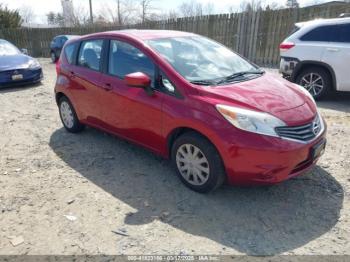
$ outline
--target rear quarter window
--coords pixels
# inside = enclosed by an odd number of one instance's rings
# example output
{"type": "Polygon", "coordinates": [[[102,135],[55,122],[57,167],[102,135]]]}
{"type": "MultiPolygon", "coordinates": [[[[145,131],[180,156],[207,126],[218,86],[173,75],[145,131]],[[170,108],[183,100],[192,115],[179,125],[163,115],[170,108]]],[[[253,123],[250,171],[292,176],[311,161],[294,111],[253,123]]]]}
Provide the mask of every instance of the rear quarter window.
{"type": "Polygon", "coordinates": [[[64,48],[64,53],[69,64],[74,64],[75,60],[76,49],[78,45],[77,43],[73,43],[68,45],[64,48]]]}
{"type": "Polygon", "coordinates": [[[314,29],[313,29],[305,34],[301,37],[300,38],[301,41],[306,41],[323,42],[327,42],[334,41],[336,35],[337,27],[336,25],[328,25],[326,26],[321,26],[314,29]]]}

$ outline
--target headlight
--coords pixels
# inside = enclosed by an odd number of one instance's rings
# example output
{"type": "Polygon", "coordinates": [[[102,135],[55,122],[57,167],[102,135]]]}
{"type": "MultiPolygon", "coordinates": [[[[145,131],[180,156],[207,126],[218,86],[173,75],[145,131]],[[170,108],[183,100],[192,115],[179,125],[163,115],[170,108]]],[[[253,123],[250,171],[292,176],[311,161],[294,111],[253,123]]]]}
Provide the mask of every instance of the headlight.
{"type": "Polygon", "coordinates": [[[31,69],[37,69],[41,67],[40,63],[36,60],[32,59],[34,60],[30,60],[28,64],[28,68],[31,69]]]}
{"type": "Polygon", "coordinates": [[[244,109],[223,105],[216,105],[217,110],[233,125],[238,128],[250,132],[257,133],[270,136],[274,136],[278,137],[278,135],[275,131],[276,127],[286,126],[286,124],[281,120],[269,114],[250,110],[244,109]]]}
{"type": "Polygon", "coordinates": [[[313,97],[308,90],[307,90],[303,87],[299,85],[296,85],[301,92],[305,95],[310,98],[315,105],[316,107],[316,103],[313,97]]]}

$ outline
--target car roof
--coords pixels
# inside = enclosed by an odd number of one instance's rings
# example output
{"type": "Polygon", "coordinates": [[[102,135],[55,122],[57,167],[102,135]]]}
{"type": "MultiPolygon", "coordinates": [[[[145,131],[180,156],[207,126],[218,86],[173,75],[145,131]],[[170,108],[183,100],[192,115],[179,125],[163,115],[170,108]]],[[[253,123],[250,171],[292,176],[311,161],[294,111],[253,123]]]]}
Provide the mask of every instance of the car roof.
{"type": "Polygon", "coordinates": [[[0,44],[9,44],[16,47],[14,44],[7,40],[3,39],[0,38],[0,44]]]}
{"type": "Polygon", "coordinates": [[[147,40],[163,38],[178,37],[195,36],[195,34],[187,32],[180,31],[166,30],[146,30],[130,29],[126,29],[128,30],[110,31],[99,33],[91,34],[84,37],[103,36],[127,36],[138,40],[145,41],[147,40]]]}
{"type": "Polygon", "coordinates": [[[54,38],[64,37],[71,38],[79,37],[79,35],[56,35],[54,38]]]}
{"type": "Polygon", "coordinates": [[[346,17],[344,18],[340,18],[322,19],[318,19],[302,22],[296,23],[295,25],[299,27],[312,26],[329,25],[335,24],[350,23],[350,17],[346,17]]]}
{"type": "Polygon", "coordinates": [[[5,42],[10,43],[10,42],[4,39],[1,39],[0,37],[0,42],[5,42]]]}

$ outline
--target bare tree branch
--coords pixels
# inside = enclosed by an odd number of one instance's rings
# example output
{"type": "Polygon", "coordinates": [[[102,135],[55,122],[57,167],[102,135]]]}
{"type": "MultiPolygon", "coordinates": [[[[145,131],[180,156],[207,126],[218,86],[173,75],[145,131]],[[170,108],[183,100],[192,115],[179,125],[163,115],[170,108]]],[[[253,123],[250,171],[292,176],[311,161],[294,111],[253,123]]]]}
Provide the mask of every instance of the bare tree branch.
{"type": "Polygon", "coordinates": [[[141,13],[140,18],[141,16],[141,22],[143,23],[147,21],[153,20],[157,20],[153,18],[158,16],[157,15],[155,12],[156,8],[153,5],[155,1],[156,0],[139,0],[140,7],[141,9],[141,13]]]}
{"type": "Polygon", "coordinates": [[[114,0],[116,1],[112,4],[103,4],[100,10],[100,15],[111,22],[116,25],[123,25],[135,22],[135,18],[136,16],[137,10],[135,6],[135,0],[114,0]]]}
{"type": "Polygon", "coordinates": [[[180,4],[178,8],[181,15],[181,16],[186,17],[200,16],[204,15],[213,14],[215,11],[215,7],[213,3],[208,3],[204,5],[205,4],[200,3],[195,0],[191,0],[191,1],[182,2],[182,4],[180,4]]]}
{"type": "Polygon", "coordinates": [[[20,15],[24,24],[29,24],[34,22],[35,15],[33,10],[31,6],[25,5],[26,6],[22,6],[19,10],[20,15]]]}

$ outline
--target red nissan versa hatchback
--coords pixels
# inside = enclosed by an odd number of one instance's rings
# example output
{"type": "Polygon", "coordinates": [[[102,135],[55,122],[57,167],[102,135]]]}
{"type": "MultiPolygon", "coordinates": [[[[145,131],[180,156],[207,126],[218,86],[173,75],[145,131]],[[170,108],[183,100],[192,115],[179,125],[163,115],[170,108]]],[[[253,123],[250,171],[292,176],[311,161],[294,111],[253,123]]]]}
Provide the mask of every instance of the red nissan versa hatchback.
{"type": "Polygon", "coordinates": [[[313,99],[307,91],[299,86],[265,72],[227,48],[207,38],[187,32],[140,30],[128,30],[93,34],[69,41],[61,54],[55,93],[61,119],[65,128],[70,132],[79,132],[87,125],[103,130],[139,144],[166,158],[170,158],[181,180],[190,188],[199,192],[208,192],[220,186],[225,180],[230,184],[241,185],[274,184],[303,173],[311,169],[324,151],[326,142],[326,125],[319,113],[313,99]]]}

